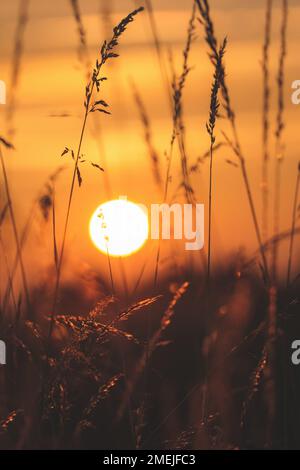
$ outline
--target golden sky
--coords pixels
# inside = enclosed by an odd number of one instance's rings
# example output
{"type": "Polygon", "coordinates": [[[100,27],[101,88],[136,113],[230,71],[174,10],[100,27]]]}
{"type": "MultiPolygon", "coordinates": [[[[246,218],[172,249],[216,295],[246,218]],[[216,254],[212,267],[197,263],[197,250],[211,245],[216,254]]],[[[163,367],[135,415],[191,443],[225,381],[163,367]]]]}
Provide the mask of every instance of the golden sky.
{"type": "MultiPolygon", "coordinates": [[[[78,36],[69,0],[30,0],[28,21],[24,35],[15,120],[15,151],[6,157],[10,173],[19,220],[23,223],[32,201],[50,172],[63,162],[59,156],[65,146],[76,148],[82,119],[85,76],[82,66],[78,59],[78,36]]],[[[102,155],[90,129],[84,140],[83,153],[102,165],[109,176],[114,197],[125,194],[131,199],[147,204],[158,198],[152,177],[150,164],[143,140],[143,132],[132,95],[131,80],[135,83],[150,116],[154,142],[160,155],[162,171],[166,168],[164,152],[168,150],[171,130],[170,114],[147,16],[143,14],[131,25],[121,39],[120,56],[106,71],[108,79],[103,88],[103,98],[111,104],[112,116],[100,116],[102,155]]],[[[246,157],[256,202],[260,213],[261,133],[262,81],[260,64],[264,24],[264,1],[216,0],[210,2],[218,38],[228,37],[228,48],[226,54],[226,69],[242,143],[246,157]]],[[[218,153],[215,166],[215,212],[214,216],[216,252],[221,253],[246,245],[250,253],[256,246],[248,205],[239,169],[229,165],[225,160],[233,158],[228,150],[218,153]]],[[[282,229],[289,227],[296,164],[298,160],[300,107],[292,106],[290,98],[292,81],[300,78],[300,67],[298,63],[300,30],[300,4],[296,1],[290,1],[288,36],[288,52],[285,91],[286,107],[285,122],[286,156],[283,167],[282,210],[282,229]]],[[[184,110],[190,164],[210,145],[205,127],[208,114],[212,70],[207,57],[202,29],[197,24],[197,39],[193,45],[190,61],[192,68],[184,93],[184,110]]],[[[103,186],[103,175],[85,167],[82,171],[84,180],[83,188],[77,189],[72,212],[69,248],[72,253],[81,250],[80,262],[98,266],[107,262],[101,254],[96,253],[87,235],[88,220],[95,208],[107,198],[103,186]]],[[[182,55],[192,2],[184,0],[153,0],[155,16],[168,67],[168,51],[172,52],[177,72],[181,71],[182,55]]],[[[127,0],[115,0],[109,3],[111,10],[107,12],[107,3],[99,0],[80,1],[91,61],[94,62],[107,30],[104,18],[108,13],[110,22],[115,23],[139,3],[127,0]]],[[[0,47],[1,67],[0,78],[9,84],[14,35],[19,1],[0,1],[0,47]]],[[[276,96],[275,80],[278,58],[278,43],[280,23],[280,2],[275,2],[271,53],[272,101],[271,133],[275,128],[276,96]]],[[[58,221],[62,220],[65,208],[64,196],[71,176],[71,162],[58,183],[58,221]]],[[[200,202],[207,203],[207,165],[203,165],[202,173],[192,177],[200,202]]],[[[171,194],[178,185],[179,161],[177,154],[172,171],[171,194]]],[[[47,238],[47,230],[36,229],[35,244],[42,252],[46,251],[41,239],[47,238]]],[[[147,247],[127,263],[140,263],[151,251],[147,247]]],[[[221,129],[227,129],[226,123],[219,122],[216,139],[221,139],[221,129]]],[[[1,128],[5,129],[5,112],[2,106],[0,118],[1,128]]],[[[273,139],[270,149],[271,157],[275,146],[273,139]]]]}

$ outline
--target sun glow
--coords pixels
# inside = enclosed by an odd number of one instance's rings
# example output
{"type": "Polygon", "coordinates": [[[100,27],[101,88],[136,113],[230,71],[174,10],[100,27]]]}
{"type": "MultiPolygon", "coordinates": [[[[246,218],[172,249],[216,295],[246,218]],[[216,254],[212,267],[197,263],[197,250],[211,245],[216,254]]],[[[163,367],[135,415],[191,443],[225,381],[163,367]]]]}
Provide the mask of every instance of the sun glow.
{"type": "Polygon", "coordinates": [[[105,202],[98,207],[91,217],[89,228],[90,236],[94,244],[102,253],[117,257],[126,257],[138,251],[144,244],[148,236],[148,219],[146,214],[140,206],[126,199],[119,199],[105,202]]]}

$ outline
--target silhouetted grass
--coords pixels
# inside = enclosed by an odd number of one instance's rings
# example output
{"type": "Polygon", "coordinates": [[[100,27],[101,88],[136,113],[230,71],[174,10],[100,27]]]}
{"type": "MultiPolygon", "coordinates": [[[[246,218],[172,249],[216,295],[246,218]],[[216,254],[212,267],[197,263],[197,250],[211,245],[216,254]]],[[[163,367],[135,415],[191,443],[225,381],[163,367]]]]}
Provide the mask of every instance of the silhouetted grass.
{"type": "MultiPolygon", "coordinates": [[[[227,86],[223,59],[226,43],[218,44],[207,0],[196,0],[189,23],[180,77],[173,73],[173,119],[163,199],[167,202],[174,143],[179,142],[180,166],[186,201],[196,202],[196,192],[191,183],[191,175],[209,162],[208,256],[206,272],[191,270],[188,261],[180,272],[170,269],[167,278],[158,282],[159,248],[155,266],[155,282],[141,284],[143,268],[129,300],[119,299],[108,255],[110,280],[106,282],[101,273],[97,273],[95,290],[91,299],[92,279],[65,281],[60,279],[69,220],[76,182],[82,184],[81,165],[89,163],[101,171],[101,167],[80,154],[89,113],[108,113],[109,106],[104,100],[95,97],[106,77],[102,76],[102,66],[117,55],[115,51],[119,38],[141,8],[131,13],[114,29],[112,39],[104,43],[85,92],[84,117],[77,152],[67,147],[63,152],[74,163],[61,249],[57,248],[57,200],[55,184],[61,168],[51,175],[34,202],[23,230],[18,233],[3,156],[0,152],[6,198],[0,208],[0,246],[5,274],[5,288],[1,303],[1,338],[7,343],[7,364],[0,368],[0,449],[7,449],[86,449],[149,449],[215,449],[300,448],[297,409],[297,393],[300,383],[290,360],[290,343],[299,327],[299,273],[292,279],[292,268],[295,263],[295,241],[300,232],[297,220],[300,173],[298,168],[290,229],[261,240],[249,179],[236,128],[236,120],[227,86]],[[211,271],[211,217],[214,200],[213,166],[217,151],[233,149],[238,162],[226,161],[241,168],[258,240],[258,250],[250,256],[239,248],[211,271]],[[190,164],[186,154],[183,112],[183,92],[190,69],[189,59],[195,31],[196,5],[200,13],[214,71],[207,128],[210,139],[210,149],[190,164]],[[40,223],[51,223],[54,262],[45,278],[27,283],[22,253],[38,208],[40,223]],[[286,286],[282,287],[279,282],[268,284],[266,256],[285,241],[289,242],[286,286]],[[215,128],[219,114],[219,95],[232,131],[232,139],[223,133],[225,140],[217,142],[215,128]],[[27,318],[22,314],[22,293],[14,278],[19,263],[22,268],[30,302],[27,318]],[[9,224],[8,215],[12,224],[17,254],[11,264],[4,236],[9,224]],[[257,267],[259,257],[263,260],[263,279],[257,267]],[[56,285],[54,304],[50,286],[54,281],[56,285]],[[59,291],[60,315],[56,310],[59,291]],[[141,285],[138,299],[136,286],[141,285]]],[[[278,84],[277,140],[282,146],[283,114],[284,108],[283,95],[287,2],[283,2],[283,16],[278,84]]],[[[269,94],[268,75],[271,3],[268,1],[264,49],[264,109],[263,130],[265,145],[269,129],[269,94]]],[[[150,130],[150,121],[139,95],[135,93],[155,178],[160,185],[162,180],[150,130]]],[[[84,28],[78,2],[72,1],[81,47],[86,47],[84,28]]],[[[163,59],[151,2],[147,2],[158,56],[163,59]]],[[[10,147],[10,143],[1,137],[0,147],[10,147]]]]}
{"type": "Polygon", "coordinates": [[[267,0],[266,3],[265,29],[263,49],[262,65],[263,77],[263,103],[262,112],[263,110],[262,126],[263,130],[262,135],[262,148],[263,150],[262,163],[262,237],[264,241],[268,238],[269,224],[269,133],[270,125],[269,121],[270,105],[270,80],[269,61],[271,40],[272,16],[273,0],[267,0]]]}

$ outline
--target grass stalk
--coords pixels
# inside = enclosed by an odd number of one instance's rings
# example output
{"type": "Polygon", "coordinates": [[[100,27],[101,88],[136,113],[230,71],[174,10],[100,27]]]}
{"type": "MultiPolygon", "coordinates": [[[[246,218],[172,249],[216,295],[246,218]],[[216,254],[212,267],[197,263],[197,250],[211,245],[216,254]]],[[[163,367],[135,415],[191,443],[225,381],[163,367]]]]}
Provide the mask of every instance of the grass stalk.
{"type": "Polygon", "coordinates": [[[70,0],[73,15],[77,26],[77,30],[79,39],[79,44],[78,53],[79,59],[83,64],[85,68],[87,80],[88,80],[90,75],[91,63],[88,51],[85,29],[83,23],[78,0],[70,0]]]}
{"type": "MultiPolygon", "coordinates": [[[[14,292],[13,281],[11,273],[8,259],[7,254],[7,250],[5,245],[4,242],[1,231],[1,227],[0,230],[0,244],[3,254],[4,261],[8,279],[8,281],[10,288],[9,292],[10,292],[13,305],[15,311],[15,315],[17,312],[17,304],[15,294],[14,292]]],[[[4,311],[2,308],[2,312],[4,313],[4,311]]]]}
{"type": "Polygon", "coordinates": [[[291,230],[290,235],[289,252],[288,259],[287,274],[286,287],[288,288],[290,284],[290,282],[292,266],[293,250],[294,246],[295,230],[296,226],[297,210],[298,199],[299,195],[300,179],[300,161],[298,164],[298,169],[296,183],[294,198],[292,214],[291,230]]]}
{"type": "Polygon", "coordinates": [[[177,81],[175,76],[173,82],[174,107],[173,116],[173,135],[177,137],[178,147],[179,148],[182,176],[182,184],[184,188],[186,201],[191,204],[195,201],[194,192],[190,180],[188,168],[188,160],[185,142],[185,129],[183,119],[183,93],[188,75],[191,69],[189,65],[189,59],[191,48],[195,35],[196,4],[193,2],[191,15],[188,26],[186,43],[183,52],[183,62],[181,75],[177,81]]]}
{"type": "Polygon", "coordinates": [[[145,0],[146,10],[148,15],[155,48],[159,64],[161,74],[163,82],[165,87],[166,93],[171,111],[173,107],[172,104],[171,86],[168,75],[163,56],[163,53],[161,43],[159,36],[152,3],[152,0],[145,0]]]}
{"type": "Polygon", "coordinates": [[[56,272],[57,274],[58,264],[58,252],[57,245],[56,226],[56,208],[55,193],[55,189],[53,186],[52,201],[52,230],[53,246],[53,250],[54,260],[56,272]]]}
{"type": "Polygon", "coordinates": [[[269,122],[270,100],[270,82],[269,61],[269,57],[271,38],[272,14],[273,0],[267,0],[266,5],[265,28],[263,50],[262,66],[263,76],[263,109],[262,126],[263,130],[262,137],[262,149],[263,147],[262,163],[262,236],[263,241],[267,240],[269,227],[269,130],[270,126],[269,122]]]}
{"type": "Polygon", "coordinates": [[[159,155],[154,146],[153,142],[152,131],[149,117],[145,106],[134,82],[130,83],[132,84],[133,95],[139,114],[140,120],[143,127],[144,133],[144,139],[148,152],[150,159],[152,170],[153,178],[160,192],[162,191],[162,179],[160,169],[159,155]]]}
{"type": "Polygon", "coordinates": [[[12,201],[10,187],[3,154],[2,149],[0,143],[0,158],[3,175],[5,191],[8,205],[8,209],[10,216],[14,237],[16,246],[17,254],[20,266],[22,280],[25,297],[26,303],[28,310],[28,315],[30,315],[30,299],[28,285],[27,280],[23,258],[19,237],[15,215],[12,201]]]}
{"type": "Polygon", "coordinates": [[[218,95],[221,84],[223,77],[224,72],[223,59],[225,52],[227,41],[226,38],[220,47],[218,54],[217,59],[215,66],[214,79],[211,91],[210,110],[209,122],[207,124],[207,131],[210,137],[210,152],[209,175],[209,206],[208,229],[208,245],[207,268],[207,286],[209,291],[210,280],[211,262],[211,238],[212,208],[213,164],[213,151],[216,139],[214,131],[219,108],[219,104],[218,95]]]}
{"type": "Polygon", "coordinates": [[[276,349],[277,327],[277,291],[275,287],[271,287],[269,290],[268,322],[268,335],[266,343],[267,357],[267,364],[265,370],[265,376],[266,382],[265,387],[267,407],[267,412],[268,416],[266,438],[267,448],[271,448],[274,435],[274,428],[276,413],[276,379],[275,375],[276,369],[276,349]]]}
{"type": "MultiPolygon", "coordinates": [[[[49,188],[52,188],[56,179],[64,168],[65,167],[59,167],[55,172],[51,174],[46,182],[42,191],[40,191],[38,195],[33,202],[25,223],[20,235],[20,247],[22,251],[25,244],[31,229],[32,223],[34,219],[36,207],[39,206],[41,207],[41,201],[45,195],[45,190],[47,195],[49,195],[49,188]]],[[[4,293],[2,307],[3,311],[5,311],[7,302],[9,298],[11,285],[8,280],[4,293]]],[[[13,281],[18,265],[19,261],[18,252],[13,261],[11,269],[11,276],[13,281]]]]}
{"type": "MultiPolygon", "coordinates": [[[[78,53],[78,57],[83,67],[86,79],[89,81],[91,69],[91,62],[88,47],[86,33],[79,3],[79,0],[70,0],[73,15],[76,23],[79,41],[78,53]]],[[[91,133],[97,145],[99,156],[99,163],[105,168],[107,167],[106,160],[105,149],[100,121],[94,115],[92,120],[91,133]]],[[[112,194],[111,185],[108,172],[104,171],[102,176],[105,193],[108,198],[111,198],[112,194]]],[[[103,11],[104,20],[108,20],[110,17],[108,9],[105,15],[103,11]]],[[[106,7],[103,3],[103,8],[106,12],[106,7]]],[[[110,20],[109,25],[110,27],[110,20]]]]}
{"type": "Polygon", "coordinates": [[[20,0],[19,2],[18,17],[17,24],[14,36],[14,41],[12,63],[9,86],[9,97],[6,109],[6,116],[7,132],[8,136],[13,137],[14,131],[14,117],[16,106],[16,97],[20,76],[22,58],[24,47],[24,37],[29,17],[29,10],[30,0],[20,0]]]}
{"type": "MultiPolygon", "coordinates": [[[[207,260],[206,283],[207,315],[210,315],[210,301],[211,279],[211,252],[212,230],[212,209],[213,169],[213,152],[216,139],[215,136],[215,128],[219,107],[218,93],[222,82],[224,72],[223,59],[225,52],[227,42],[226,38],[220,47],[215,65],[214,78],[211,90],[209,120],[206,126],[207,127],[207,131],[210,137],[210,152],[209,175],[209,205],[208,228],[208,247],[207,260]]],[[[206,372],[203,386],[202,405],[202,421],[206,420],[207,400],[208,396],[207,391],[208,386],[207,381],[207,372],[206,372]]]]}
{"type": "MultiPolygon", "coordinates": [[[[195,4],[193,3],[191,18],[189,19],[187,38],[186,44],[183,53],[183,65],[181,74],[178,80],[176,78],[175,72],[173,72],[172,86],[173,92],[172,106],[173,110],[173,125],[169,153],[167,159],[167,168],[164,189],[163,204],[167,201],[170,178],[171,167],[173,156],[174,145],[176,138],[177,138],[181,161],[183,184],[185,191],[186,200],[192,203],[194,200],[194,195],[192,187],[189,180],[188,162],[185,149],[184,136],[184,129],[182,115],[182,95],[183,91],[190,68],[188,65],[188,60],[192,42],[194,37],[194,26],[196,11],[195,4]]],[[[156,257],[154,277],[154,289],[156,288],[158,279],[158,272],[160,257],[160,244],[159,242],[156,257]]]]}
{"type": "MultiPolygon", "coordinates": [[[[288,12],[288,0],[282,0],[282,19],[280,35],[280,49],[278,69],[277,79],[278,95],[277,115],[275,137],[276,137],[275,158],[274,198],[274,209],[273,232],[275,237],[280,231],[281,193],[281,173],[284,154],[284,146],[282,140],[282,136],[285,125],[283,118],[285,108],[284,95],[285,77],[284,75],[285,63],[287,52],[287,34],[288,12]]],[[[278,245],[274,243],[272,254],[272,277],[275,283],[277,277],[278,251],[278,245]]]]}
{"type": "MultiPolygon", "coordinates": [[[[263,242],[257,216],[249,178],[246,166],[246,162],[241,147],[237,131],[235,114],[232,107],[231,100],[225,74],[223,74],[221,89],[223,100],[223,106],[226,113],[226,116],[231,126],[233,138],[233,142],[231,142],[227,139],[228,144],[231,146],[239,161],[250,209],[261,257],[265,280],[269,280],[269,273],[267,261],[263,248],[263,242]]],[[[217,49],[217,40],[215,34],[214,27],[210,13],[210,8],[208,0],[195,0],[199,10],[201,17],[200,21],[204,28],[205,32],[205,39],[209,47],[210,51],[209,55],[211,62],[215,65],[217,61],[218,50],[217,49]]]]}
{"type": "Polygon", "coordinates": [[[51,318],[48,336],[48,342],[50,342],[53,328],[57,305],[58,295],[61,276],[62,266],[65,250],[66,239],[72,203],[74,194],[76,178],[79,178],[79,163],[82,145],[88,119],[89,113],[97,111],[109,114],[104,108],[108,105],[103,100],[97,101],[93,104],[91,103],[93,96],[95,87],[99,93],[101,82],[107,78],[99,76],[105,63],[110,59],[119,56],[112,51],[118,44],[118,40],[125,30],[129,23],[133,21],[134,17],[144,9],[142,7],[133,11],[116,26],[113,31],[113,35],[109,42],[104,41],[101,50],[101,57],[99,62],[97,58],[95,67],[93,71],[92,77],[86,87],[85,100],[84,106],[85,108],[83,120],[75,160],[73,172],[68,199],[67,209],[63,232],[61,248],[58,263],[57,273],[54,292],[54,298],[52,307],[51,318]]]}

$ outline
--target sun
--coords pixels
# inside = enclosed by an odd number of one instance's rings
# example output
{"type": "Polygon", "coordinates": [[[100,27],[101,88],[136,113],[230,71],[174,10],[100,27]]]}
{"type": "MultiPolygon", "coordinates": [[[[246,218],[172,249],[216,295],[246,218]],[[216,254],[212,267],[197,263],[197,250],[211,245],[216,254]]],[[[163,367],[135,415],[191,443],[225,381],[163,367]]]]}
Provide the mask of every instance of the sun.
{"type": "Polygon", "coordinates": [[[91,239],[95,246],[104,254],[117,257],[126,257],[138,251],[144,244],[148,237],[148,217],[142,208],[138,205],[124,198],[107,201],[99,206],[95,211],[90,219],[89,230],[91,239]]]}

